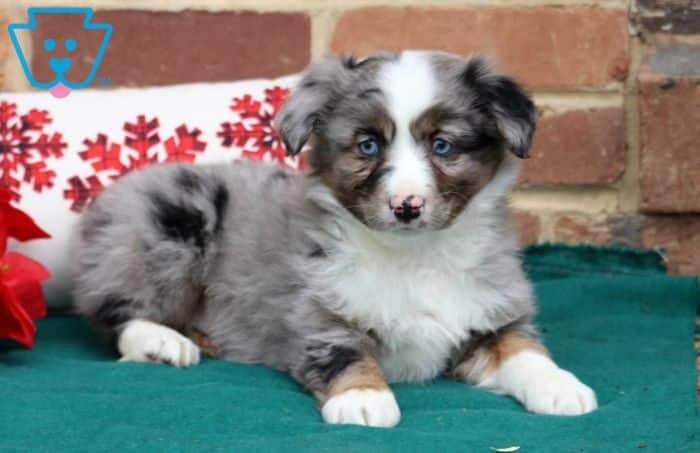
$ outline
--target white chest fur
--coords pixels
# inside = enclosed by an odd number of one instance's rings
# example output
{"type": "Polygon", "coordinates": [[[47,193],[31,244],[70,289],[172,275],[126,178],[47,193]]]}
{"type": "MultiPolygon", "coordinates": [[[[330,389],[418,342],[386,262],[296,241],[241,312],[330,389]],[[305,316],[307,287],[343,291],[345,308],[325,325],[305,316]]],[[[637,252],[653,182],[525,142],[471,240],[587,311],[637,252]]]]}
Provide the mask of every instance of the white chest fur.
{"type": "Polygon", "coordinates": [[[471,329],[482,331],[498,328],[492,324],[493,314],[500,309],[501,296],[491,288],[474,277],[470,269],[478,264],[479,249],[483,246],[483,236],[474,235],[472,240],[443,234],[419,238],[401,237],[402,244],[377,242],[376,237],[363,236],[363,231],[355,230],[337,246],[337,252],[325,262],[321,277],[325,284],[340,301],[332,309],[345,318],[374,333],[381,342],[379,359],[389,381],[421,381],[433,378],[443,371],[450,357],[469,335],[471,329]]]}
{"type": "Polygon", "coordinates": [[[341,278],[336,287],[346,298],[341,310],[342,315],[373,331],[381,341],[380,360],[389,381],[419,381],[433,378],[443,370],[449,357],[469,334],[470,329],[484,330],[490,327],[485,306],[480,303],[484,298],[478,283],[471,278],[467,272],[454,269],[447,269],[435,262],[418,266],[409,262],[394,262],[376,257],[374,261],[358,263],[354,271],[341,278]]]}

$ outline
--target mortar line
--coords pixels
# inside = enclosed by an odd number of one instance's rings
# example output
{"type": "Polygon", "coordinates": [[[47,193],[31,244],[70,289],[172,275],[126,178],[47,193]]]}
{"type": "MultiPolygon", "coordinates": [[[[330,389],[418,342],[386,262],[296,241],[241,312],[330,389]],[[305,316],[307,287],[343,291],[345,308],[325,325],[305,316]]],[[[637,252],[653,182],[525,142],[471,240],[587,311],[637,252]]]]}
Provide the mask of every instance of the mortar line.
{"type": "Polygon", "coordinates": [[[624,103],[625,109],[626,142],[627,146],[625,157],[625,170],[618,184],[620,191],[620,211],[627,213],[638,213],[640,200],[640,179],[641,137],[639,103],[639,87],[638,78],[644,47],[639,37],[633,37],[630,41],[630,61],[629,72],[626,84],[624,103]]]}
{"type": "Polygon", "coordinates": [[[333,33],[338,19],[342,11],[330,8],[319,11],[310,11],[312,29],[311,38],[311,55],[312,61],[316,61],[329,52],[333,33]]]}

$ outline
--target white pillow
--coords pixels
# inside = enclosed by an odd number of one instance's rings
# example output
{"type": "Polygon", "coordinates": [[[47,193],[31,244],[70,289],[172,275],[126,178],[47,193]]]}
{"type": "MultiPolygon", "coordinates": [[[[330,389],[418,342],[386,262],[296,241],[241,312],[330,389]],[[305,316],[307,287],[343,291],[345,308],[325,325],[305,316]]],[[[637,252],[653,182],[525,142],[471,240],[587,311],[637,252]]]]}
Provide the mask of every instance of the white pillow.
{"type": "Polygon", "coordinates": [[[297,75],[273,80],[254,80],[224,83],[202,83],[150,88],[102,90],[76,90],[64,99],[53,98],[48,92],[0,93],[0,145],[6,152],[0,154],[0,184],[11,189],[16,195],[15,205],[27,212],[53,238],[22,243],[11,242],[8,249],[23,253],[43,263],[52,273],[52,278],[43,284],[49,307],[67,306],[70,302],[70,273],[69,238],[80,212],[97,192],[125,172],[149,163],[173,160],[192,160],[196,163],[227,162],[243,157],[259,158],[297,168],[300,164],[298,159],[285,157],[283,144],[270,124],[297,75]]]}

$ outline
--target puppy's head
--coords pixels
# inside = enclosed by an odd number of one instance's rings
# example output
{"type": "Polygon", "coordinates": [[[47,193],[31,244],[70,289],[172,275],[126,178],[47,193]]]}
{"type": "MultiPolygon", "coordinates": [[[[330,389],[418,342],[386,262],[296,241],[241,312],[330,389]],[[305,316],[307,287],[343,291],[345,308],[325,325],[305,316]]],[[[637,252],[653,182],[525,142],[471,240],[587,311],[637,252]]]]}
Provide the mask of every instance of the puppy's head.
{"type": "Polygon", "coordinates": [[[308,141],[312,169],[343,206],[368,227],[378,230],[397,230],[440,229],[448,227],[474,196],[493,178],[508,152],[522,158],[527,157],[537,117],[533,104],[514,81],[493,71],[485,58],[474,57],[467,59],[452,54],[429,52],[405,52],[400,54],[381,54],[359,61],[352,58],[329,57],[309,69],[278,116],[276,122],[289,153],[297,153],[308,141]]]}

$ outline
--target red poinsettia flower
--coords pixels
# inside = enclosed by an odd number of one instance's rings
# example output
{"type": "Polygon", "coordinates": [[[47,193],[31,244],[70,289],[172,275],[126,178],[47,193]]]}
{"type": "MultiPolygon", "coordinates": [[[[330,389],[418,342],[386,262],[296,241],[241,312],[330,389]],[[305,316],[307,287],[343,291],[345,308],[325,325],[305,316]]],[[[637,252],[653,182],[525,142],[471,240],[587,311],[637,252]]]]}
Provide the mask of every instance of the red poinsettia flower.
{"type": "Polygon", "coordinates": [[[44,231],[25,213],[9,205],[12,195],[11,191],[0,187],[0,337],[12,339],[29,348],[33,347],[35,328],[33,320],[45,316],[46,307],[40,282],[50,277],[49,272],[39,263],[23,255],[14,252],[6,253],[7,240],[10,236],[21,241],[25,241],[37,238],[49,238],[50,236],[44,231]]]}

